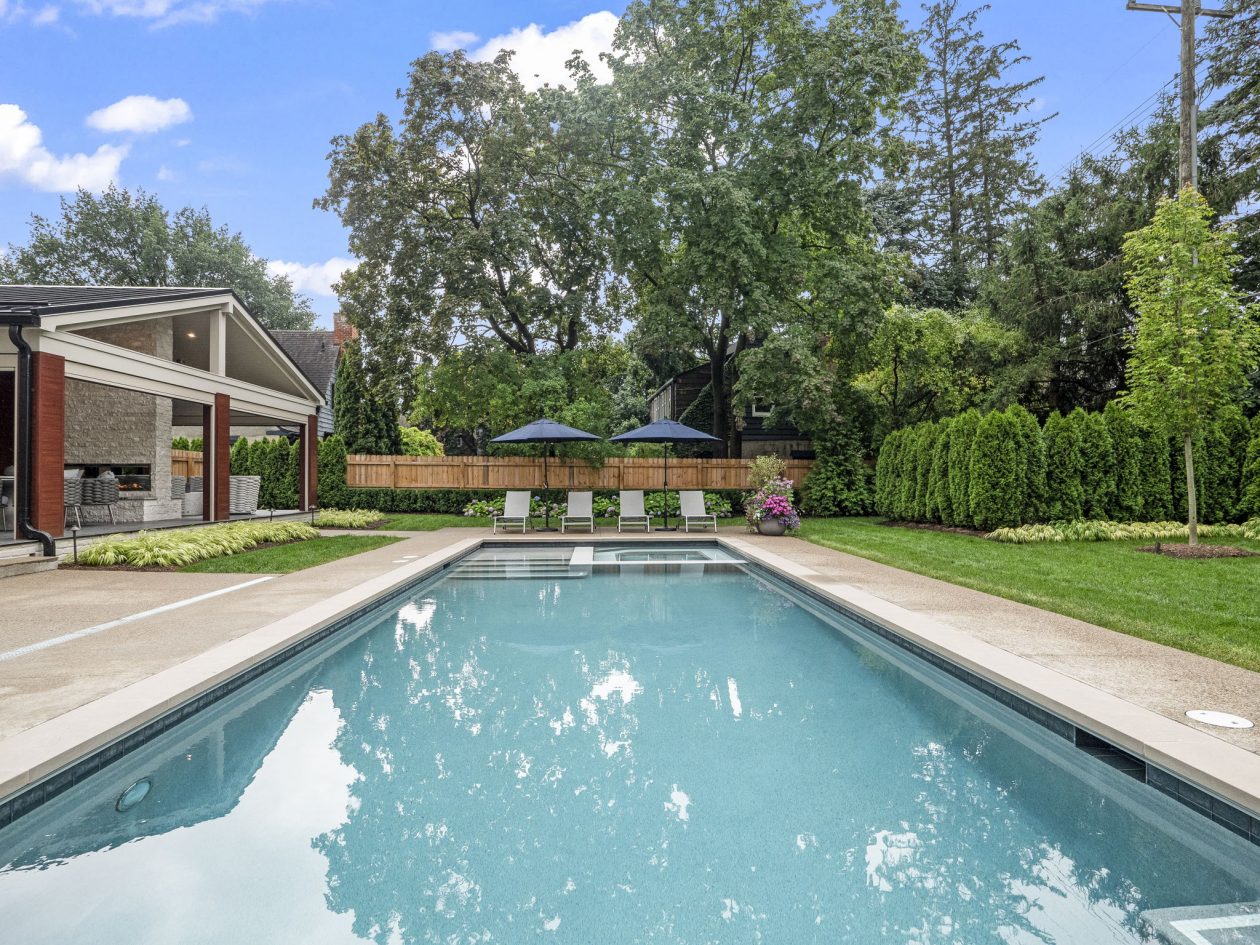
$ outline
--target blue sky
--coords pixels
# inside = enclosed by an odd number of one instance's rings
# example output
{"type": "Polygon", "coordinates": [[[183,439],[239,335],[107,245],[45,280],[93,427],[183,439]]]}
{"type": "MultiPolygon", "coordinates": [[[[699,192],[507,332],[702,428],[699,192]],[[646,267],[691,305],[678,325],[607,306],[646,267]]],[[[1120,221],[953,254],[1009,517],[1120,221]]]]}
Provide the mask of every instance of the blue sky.
{"type": "MultiPolygon", "coordinates": [[[[383,111],[396,114],[395,90],[404,82],[409,62],[432,48],[458,44],[487,53],[501,44],[513,46],[528,75],[557,69],[574,44],[595,51],[625,4],[582,0],[462,0],[456,3],[355,0],[0,0],[0,43],[6,55],[0,80],[0,244],[24,240],[30,213],[54,213],[60,193],[80,182],[93,189],[109,179],[156,192],[167,206],[205,205],[216,221],[241,231],[257,253],[285,263],[327,323],[336,303],[326,286],[347,256],[344,234],[335,217],[310,207],[325,186],[328,141],[383,111]]],[[[1045,127],[1038,155],[1042,171],[1050,177],[1170,78],[1176,70],[1177,30],[1164,15],[1126,12],[1124,0],[994,0],[982,23],[991,40],[1018,39],[1032,61],[1028,70],[1048,76],[1038,91],[1038,108],[1061,114],[1045,127]]],[[[903,9],[913,23],[921,16],[917,3],[903,9]]]]}

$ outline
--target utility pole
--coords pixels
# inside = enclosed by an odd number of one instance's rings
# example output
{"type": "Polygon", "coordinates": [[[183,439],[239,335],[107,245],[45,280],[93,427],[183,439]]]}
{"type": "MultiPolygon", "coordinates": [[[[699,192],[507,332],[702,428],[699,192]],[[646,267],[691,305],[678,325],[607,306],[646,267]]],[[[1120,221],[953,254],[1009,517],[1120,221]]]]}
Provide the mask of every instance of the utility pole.
{"type": "Polygon", "coordinates": [[[1197,133],[1196,41],[1196,24],[1198,15],[1229,19],[1234,14],[1225,10],[1203,9],[1200,0],[1184,0],[1181,5],[1154,4],[1128,0],[1127,10],[1165,13],[1175,24],[1174,14],[1180,14],[1180,121],[1179,178],[1182,189],[1188,185],[1198,186],[1197,133]]]}

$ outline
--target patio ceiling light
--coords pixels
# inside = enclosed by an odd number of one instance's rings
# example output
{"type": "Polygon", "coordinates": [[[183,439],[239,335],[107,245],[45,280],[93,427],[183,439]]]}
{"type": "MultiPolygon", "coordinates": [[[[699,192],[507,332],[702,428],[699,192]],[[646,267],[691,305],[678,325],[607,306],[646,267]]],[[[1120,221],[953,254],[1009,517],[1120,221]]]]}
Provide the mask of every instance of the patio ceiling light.
{"type": "Polygon", "coordinates": [[[195,339],[197,334],[193,331],[188,331],[187,333],[187,337],[191,339],[195,339]]]}

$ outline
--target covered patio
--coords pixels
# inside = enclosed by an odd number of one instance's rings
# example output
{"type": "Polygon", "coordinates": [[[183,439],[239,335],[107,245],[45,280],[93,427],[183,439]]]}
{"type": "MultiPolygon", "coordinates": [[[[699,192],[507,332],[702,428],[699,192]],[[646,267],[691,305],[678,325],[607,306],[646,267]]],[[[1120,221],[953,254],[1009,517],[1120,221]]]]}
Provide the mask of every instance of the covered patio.
{"type": "Polygon", "coordinates": [[[302,445],[298,493],[300,510],[309,509],[315,502],[318,391],[229,289],[146,289],[123,287],[0,286],[0,407],[0,542],[39,542],[47,556],[70,524],[80,527],[80,534],[228,520],[233,512],[229,449],[233,427],[267,425],[297,428],[302,445]],[[201,477],[171,476],[171,427],[196,425],[202,433],[201,477]]]}

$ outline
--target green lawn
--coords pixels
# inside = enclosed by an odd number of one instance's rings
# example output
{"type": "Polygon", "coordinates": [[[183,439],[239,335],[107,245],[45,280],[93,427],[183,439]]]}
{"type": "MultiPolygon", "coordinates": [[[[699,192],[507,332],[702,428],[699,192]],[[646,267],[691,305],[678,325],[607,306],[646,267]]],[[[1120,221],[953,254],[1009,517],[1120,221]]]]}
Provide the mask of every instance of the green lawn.
{"type": "Polygon", "coordinates": [[[182,572],[223,573],[249,573],[258,574],[294,572],[388,545],[403,540],[394,536],[365,534],[333,536],[294,542],[201,561],[181,568],[182,572]]]}
{"type": "MultiPolygon", "coordinates": [[[[958,534],[882,526],[874,519],[806,520],[799,534],[802,538],[827,547],[1034,606],[1260,672],[1260,557],[1182,560],[1138,552],[1137,548],[1150,542],[1091,542],[1009,545],[958,534]]],[[[1231,540],[1223,542],[1260,552],[1260,542],[1231,540]]]]}
{"type": "MultiPolygon", "coordinates": [[[[380,528],[384,530],[403,531],[431,531],[446,527],[466,527],[491,529],[491,519],[484,517],[467,517],[460,515],[432,514],[401,514],[388,516],[380,528]]],[[[596,525],[601,528],[616,530],[617,518],[596,518],[596,525]]],[[[744,525],[745,519],[741,518],[719,519],[719,526],[744,525]]],[[[559,527],[559,516],[552,516],[552,526],[559,527]]],[[[661,520],[654,517],[654,525],[661,524],[661,520]]],[[[539,516],[535,521],[541,525],[543,517],[539,516]]],[[[671,517],[671,523],[676,524],[676,517],[671,517]]]]}

